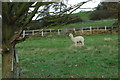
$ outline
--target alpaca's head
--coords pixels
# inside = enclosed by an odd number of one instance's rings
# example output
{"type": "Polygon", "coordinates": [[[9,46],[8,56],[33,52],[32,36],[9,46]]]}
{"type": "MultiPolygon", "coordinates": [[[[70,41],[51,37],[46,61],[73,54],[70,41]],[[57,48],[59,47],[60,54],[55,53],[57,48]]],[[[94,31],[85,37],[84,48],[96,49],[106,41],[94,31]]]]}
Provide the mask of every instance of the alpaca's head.
{"type": "Polygon", "coordinates": [[[68,35],[71,37],[73,37],[73,34],[71,33],[68,35]]]}

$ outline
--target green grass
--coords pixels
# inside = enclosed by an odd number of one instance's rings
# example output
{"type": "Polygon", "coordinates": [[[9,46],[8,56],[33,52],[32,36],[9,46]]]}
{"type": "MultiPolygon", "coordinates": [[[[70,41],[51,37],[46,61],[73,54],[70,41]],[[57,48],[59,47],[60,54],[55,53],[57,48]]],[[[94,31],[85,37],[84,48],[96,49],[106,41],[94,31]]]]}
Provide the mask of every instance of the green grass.
{"type": "Polygon", "coordinates": [[[19,55],[20,61],[20,66],[22,69],[21,73],[21,77],[26,78],[31,78],[37,77],[35,78],[46,77],[54,78],[56,77],[63,78],[61,77],[68,78],[72,77],[77,78],[101,78],[103,75],[103,77],[112,78],[117,78],[118,76],[118,49],[117,34],[99,34],[95,35],[92,35],[84,36],[85,38],[85,46],[83,47],[76,47],[76,49],[73,45],[73,42],[66,36],[51,36],[40,38],[32,38],[27,40],[23,42],[18,44],[17,47],[19,55]],[[106,37],[106,41],[105,39],[106,37]]]}
{"type": "Polygon", "coordinates": [[[100,27],[107,26],[111,26],[118,20],[114,19],[105,19],[107,20],[102,20],[94,21],[90,21],[77,23],[65,25],[63,26],[59,26],[51,27],[49,28],[58,29],[59,27],[59,29],[72,28],[76,28],[87,27],[91,27],[89,26],[94,27],[100,27]]]}
{"type": "Polygon", "coordinates": [[[59,26],[49,27],[53,29],[59,29],[57,28],[61,29],[70,28],[75,28],[88,27],[92,26],[93,27],[99,27],[108,26],[112,26],[117,20],[118,19],[114,19],[110,18],[108,19],[98,20],[94,21],[90,20],[90,16],[88,16],[92,13],[90,12],[82,12],[78,13],[75,13],[71,15],[76,16],[77,16],[81,18],[83,21],[84,22],[74,23],[75,24],[71,23],[73,24],[68,24],[63,26],[59,26]]]}
{"type": "Polygon", "coordinates": [[[88,21],[90,17],[89,16],[91,12],[79,12],[81,13],[77,13],[71,14],[75,16],[82,17],[80,18],[84,21],[88,21]]]}

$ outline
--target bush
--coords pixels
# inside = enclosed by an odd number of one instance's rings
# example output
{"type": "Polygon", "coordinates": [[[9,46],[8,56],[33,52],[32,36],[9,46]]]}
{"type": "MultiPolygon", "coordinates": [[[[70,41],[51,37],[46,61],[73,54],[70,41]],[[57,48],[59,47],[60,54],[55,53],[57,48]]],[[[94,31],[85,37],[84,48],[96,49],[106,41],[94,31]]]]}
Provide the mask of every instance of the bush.
{"type": "Polygon", "coordinates": [[[112,15],[109,11],[103,10],[99,10],[101,11],[95,11],[90,14],[90,20],[99,20],[108,18],[112,16],[112,15]]]}

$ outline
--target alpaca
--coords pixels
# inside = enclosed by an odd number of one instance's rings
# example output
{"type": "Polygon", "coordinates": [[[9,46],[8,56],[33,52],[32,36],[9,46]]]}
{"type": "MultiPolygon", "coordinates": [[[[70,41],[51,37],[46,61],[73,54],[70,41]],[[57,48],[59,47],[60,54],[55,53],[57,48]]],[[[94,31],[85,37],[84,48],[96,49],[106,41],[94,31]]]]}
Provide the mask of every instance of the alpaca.
{"type": "Polygon", "coordinates": [[[73,37],[73,34],[71,32],[69,35],[71,39],[71,40],[75,43],[76,47],[79,42],[83,47],[84,45],[84,38],[81,36],[73,37]]]}

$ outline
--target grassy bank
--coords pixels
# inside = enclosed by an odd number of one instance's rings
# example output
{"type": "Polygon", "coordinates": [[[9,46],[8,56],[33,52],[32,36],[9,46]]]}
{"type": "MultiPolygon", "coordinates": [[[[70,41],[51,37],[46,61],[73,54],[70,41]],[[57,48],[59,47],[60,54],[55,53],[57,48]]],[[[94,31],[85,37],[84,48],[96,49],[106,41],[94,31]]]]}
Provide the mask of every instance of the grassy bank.
{"type": "Polygon", "coordinates": [[[90,16],[91,12],[82,12],[78,13],[75,13],[71,15],[74,16],[80,17],[83,21],[84,22],[81,22],[69,24],[63,26],[59,26],[49,27],[53,29],[59,29],[57,28],[61,29],[70,28],[75,28],[86,27],[90,27],[90,26],[94,27],[98,27],[109,26],[113,26],[113,25],[117,20],[118,19],[114,19],[110,18],[101,20],[96,20],[94,21],[90,20],[90,16]]]}
{"type": "Polygon", "coordinates": [[[118,41],[117,43],[118,36],[115,34],[99,34],[95,35],[88,35],[84,36],[85,38],[85,46],[83,47],[79,47],[75,48],[73,45],[73,43],[68,36],[51,36],[40,38],[32,38],[25,41],[17,45],[17,49],[19,54],[20,62],[20,66],[22,69],[21,73],[21,77],[29,78],[33,77],[31,78],[38,77],[36,78],[45,77],[50,77],[54,78],[56,77],[63,78],[61,77],[68,78],[105,78],[103,77],[112,78],[117,78],[118,76],[118,41]]]}
{"type": "Polygon", "coordinates": [[[88,16],[92,13],[90,12],[82,12],[78,13],[75,13],[71,15],[75,16],[82,17],[80,18],[84,21],[86,21],[90,20],[90,16],[88,16]]]}
{"type": "Polygon", "coordinates": [[[76,28],[87,27],[91,27],[89,26],[94,27],[100,27],[107,26],[111,26],[118,20],[114,19],[108,19],[104,20],[92,21],[83,22],[71,24],[66,25],[62,26],[57,26],[51,27],[49,28],[55,29],[59,29],[72,28],[76,28]]]}

